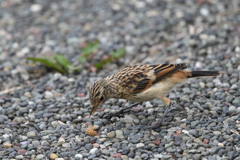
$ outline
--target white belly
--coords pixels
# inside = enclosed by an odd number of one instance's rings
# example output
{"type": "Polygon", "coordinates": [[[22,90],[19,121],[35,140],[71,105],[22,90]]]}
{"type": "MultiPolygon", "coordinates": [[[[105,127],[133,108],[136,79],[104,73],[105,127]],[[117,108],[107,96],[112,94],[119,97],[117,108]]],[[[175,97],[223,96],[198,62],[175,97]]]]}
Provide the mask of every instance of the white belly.
{"type": "Polygon", "coordinates": [[[176,83],[173,83],[170,79],[166,79],[166,80],[160,82],[152,86],[146,90],[140,93],[136,94],[136,96],[132,97],[129,100],[137,102],[141,102],[148,101],[152,100],[156,98],[160,99],[165,96],[165,94],[169,93],[175,84],[176,83]]]}

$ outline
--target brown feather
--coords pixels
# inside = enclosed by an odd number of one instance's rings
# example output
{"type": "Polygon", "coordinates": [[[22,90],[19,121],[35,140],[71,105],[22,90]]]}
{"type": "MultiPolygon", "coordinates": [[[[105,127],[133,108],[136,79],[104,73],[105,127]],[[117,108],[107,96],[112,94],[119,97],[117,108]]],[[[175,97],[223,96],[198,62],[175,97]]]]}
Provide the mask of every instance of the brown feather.
{"type": "Polygon", "coordinates": [[[153,83],[153,84],[157,83],[167,77],[175,72],[180,69],[185,68],[186,64],[187,63],[183,63],[181,64],[169,64],[162,69],[161,70],[157,69],[155,72],[157,78],[156,79],[153,83]]]}
{"type": "Polygon", "coordinates": [[[169,64],[149,65],[143,65],[133,66],[127,67],[119,71],[111,77],[118,80],[122,92],[125,92],[134,94],[142,92],[147,89],[154,84],[162,80],[178,70],[185,67],[186,66],[185,62],[184,64],[169,64]]]}

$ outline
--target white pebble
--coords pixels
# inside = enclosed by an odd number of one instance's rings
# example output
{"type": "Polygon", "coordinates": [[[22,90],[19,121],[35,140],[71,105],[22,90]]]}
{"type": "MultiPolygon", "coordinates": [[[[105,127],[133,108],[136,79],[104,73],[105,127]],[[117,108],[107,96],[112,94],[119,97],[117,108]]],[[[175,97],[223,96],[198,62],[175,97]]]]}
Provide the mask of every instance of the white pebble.
{"type": "Polygon", "coordinates": [[[70,78],[69,77],[68,82],[75,82],[75,79],[74,78],[70,78]]]}
{"type": "Polygon", "coordinates": [[[16,53],[17,57],[24,57],[28,52],[29,54],[30,50],[28,47],[26,47],[20,50],[20,51],[16,53]]]}
{"type": "Polygon", "coordinates": [[[76,154],[75,157],[77,157],[81,159],[83,158],[83,155],[81,154],[76,154]]]}
{"type": "Polygon", "coordinates": [[[18,155],[14,158],[19,159],[23,159],[24,158],[23,155],[18,155]]]}
{"type": "Polygon", "coordinates": [[[58,141],[58,144],[62,144],[65,143],[65,139],[62,137],[60,137],[58,141]]]}
{"type": "Polygon", "coordinates": [[[155,158],[161,159],[163,156],[162,154],[155,154],[154,157],[155,158]]]}
{"type": "Polygon", "coordinates": [[[123,136],[123,131],[121,130],[116,130],[116,138],[122,139],[126,138],[123,136]]]}
{"type": "Polygon", "coordinates": [[[209,10],[206,8],[202,8],[201,7],[200,12],[203,16],[208,16],[209,14],[209,10]]]}
{"type": "Polygon", "coordinates": [[[38,12],[42,10],[42,6],[39,4],[32,4],[30,8],[31,11],[34,12],[38,12]]]}
{"type": "Polygon", "coordinates": [[[205,83],[201,82],[199,82],[199,84],[201,88],[205,88],[205,83]]]}
{"type": "Polygon", "coordinates": [[[204,65],[203,63],[198,61],[199,62],[196,62],[195,66],[196,68],[200,68],[201,69],[205,67],[205,63],[204,65]]]}
{"type": "Polygon", "coordinates": [[[88,152],[91,154],[95,154],[95,152],[99,149],[95,148],[93,148],[88,152]]]}
{"type": "Polygon", "coordinates": [[[146,108],[152,108],[153,106],[148,100],[145,104],[146,108]]]}
{"type": "Polygon", "coordinates": [[[72,146],[68,143],[64,143],[61,145],[65,148],[70,148],[72,146]]]}
{"type": "Polygon", "coordinates": [[[143,143],[139,143],[135,146],[138,148],[145,146],[145,144],[143,143]]]}
{"type": "Polygon", "coordinates": [[[50,99],[54,96],[53,95],[50,91],[46,91],[45,93],[45,97],[46,99],[50,99]]]}

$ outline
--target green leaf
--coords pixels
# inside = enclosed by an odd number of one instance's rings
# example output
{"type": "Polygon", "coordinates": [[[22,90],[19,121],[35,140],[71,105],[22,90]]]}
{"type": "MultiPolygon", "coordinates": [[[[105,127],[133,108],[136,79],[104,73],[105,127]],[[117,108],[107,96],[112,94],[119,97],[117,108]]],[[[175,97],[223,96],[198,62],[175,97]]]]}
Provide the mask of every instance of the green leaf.
{"type": "Polygon", "coordinates": [[[68,60],[67,58],[62,55],[58,54],[57,53],[54,57],[60,65],[64,67],[67,71],[69,70],[69,66],[73,66],[72,65],[68,60]]]}
{"type": "Polygon", "coordinates": [[[82,56],[82,58],[81,56],[78,60],[82,63],[84,63],[86,60],[86,58],[82,56]]]}
{"type": "Polygon", "coordinates": [[[28,57],[27,59],[35,62],[39,62],[40,63],[56,70],[62,73],[64,73],[67,71],[64,71],[61,67],[54,59],[50,58],[40,58],[28,57]]]}
{"type": "Polygon", "coordinates": [[[71,74],[73,72],[77,72],[81,71],[82,67],[82,65],[77,65],[79,66],[74,67],[76,66],[69,66],[69,70],[68,70],[71,74]]]}
{"type": "Polygon", "coordinates": [[[122,49],[118,49],[118,50],[114,52],[110,52],[110,57],[107,58],[98,63],[97,62],[94,66],[98,69],[102,67],[106,64],[110,62],[114,61],[120,58],[124,55],[125,51],[125,50],[123,47],[122,49]]]}
{"type": "Polygon", "coordinates": [[[113,57],[118,59],[122,57],[125,53],[125,49],[124,48],[120,48],[122,49],[119,49],[114,52],[110,52],[110,55],[113,57]]]}
{"type": "Polygon", "coordinates": [[[105,59],[100,62],[95,64],[94,66],[98,69],[105,65],[106,64],[112,61],[110,56],[109,58],[105,59]]]}
{"type": "Polygon", "coordinates": [[[99,46],[99,42],[97,41],[95,42],[89,42],[89,44],[81,49],[82,56],[79,58],[79,60],[82,64],[83,63],[86,61],[87,57],[96,51],[99,46]]]}

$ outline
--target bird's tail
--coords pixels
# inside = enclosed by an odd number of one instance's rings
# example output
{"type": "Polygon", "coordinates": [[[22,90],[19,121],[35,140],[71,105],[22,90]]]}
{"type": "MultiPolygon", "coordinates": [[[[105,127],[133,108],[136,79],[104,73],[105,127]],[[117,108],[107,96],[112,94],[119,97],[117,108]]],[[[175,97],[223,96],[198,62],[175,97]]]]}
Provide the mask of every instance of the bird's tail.
{"type": "Polygon", "coordinates": [[[218,71],[190,71],[190,75],[189,73],[188,78],[198,77],[213,76],[219,76],[222,74],[218,71]]]}

